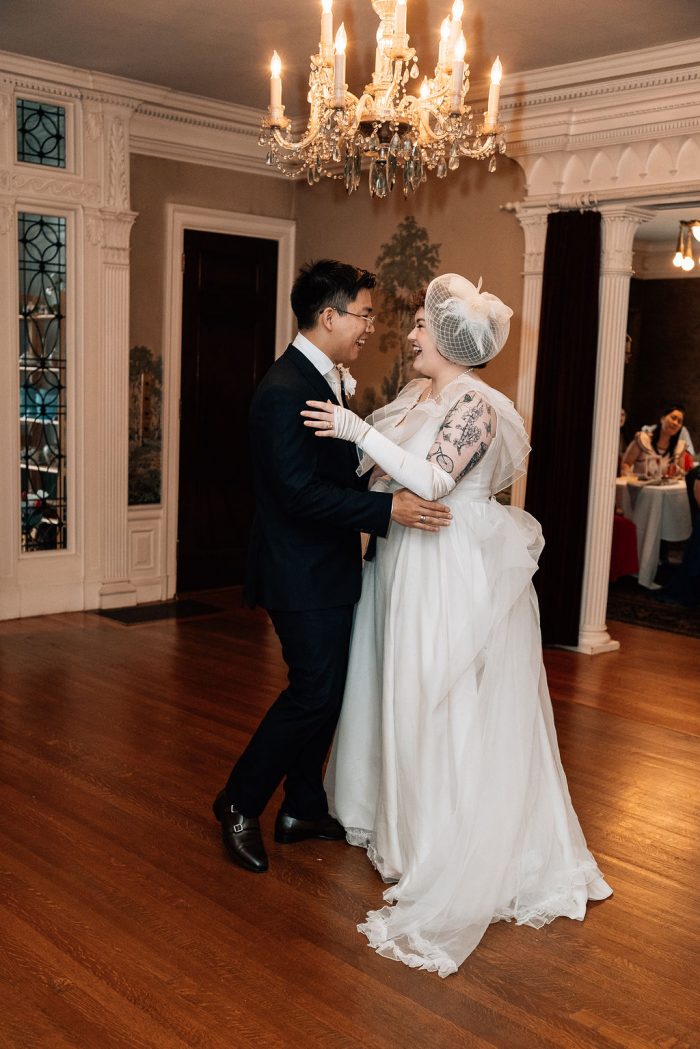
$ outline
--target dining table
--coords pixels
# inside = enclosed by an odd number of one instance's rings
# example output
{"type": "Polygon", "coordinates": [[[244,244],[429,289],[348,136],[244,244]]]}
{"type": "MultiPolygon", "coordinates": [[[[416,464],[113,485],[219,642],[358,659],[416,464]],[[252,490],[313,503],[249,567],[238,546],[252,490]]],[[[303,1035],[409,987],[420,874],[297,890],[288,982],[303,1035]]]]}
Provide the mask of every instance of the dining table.
{"type": "Polygon", "coordinates": [[[631,476],[616,478],[616,508],[635,523],[637,534],[637,544],[639,563],[638,583],[651,590],[657,587],[654,581],[658,569],[660,541],[679,542],[688,539],[692,530],[692,523],[685,479],[667,479],[647,481],[631,476]]]}

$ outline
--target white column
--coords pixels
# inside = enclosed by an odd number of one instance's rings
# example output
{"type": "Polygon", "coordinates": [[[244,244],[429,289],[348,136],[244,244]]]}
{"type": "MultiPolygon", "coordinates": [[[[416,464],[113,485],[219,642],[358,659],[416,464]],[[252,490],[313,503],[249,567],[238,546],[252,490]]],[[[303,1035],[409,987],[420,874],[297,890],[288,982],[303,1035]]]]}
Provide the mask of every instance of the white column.
{"type": "Polygon", "coordinates": [[[128,519],[129,292],[129,245],[131,229],[136,216],[129,208],[128,107],[104,105],[88,113],[88,134],[92,142],[92,160],[97,162],[101,174],[103,206],[85,211],[87,249],[85,258],[95,264],[95,273],[87,276],[100,305],[92,312],[90,336],[86,346],[86,392],[89,399],[87,433],[92,435],[91,446],[85,450],[86,574],[86,595],[88,606],[115,607],[136,604],[136,589],[129,580],[128,519]]]}
{"type": "Polygon", "coordinates": [[[627,324],[633,241],[638,225],[652,218],[653,212],[620,205],[602,205],[600,209],[602,216],[602,248],[599,303],[600,309],[587,531],[578,651],[593,654],[619,649],[619,642],[612,640],[606,628],[606,614],[619,438],[619,416],[622,397],[625,339],[627,324]]]}
{"type": "MultiPolygon", "coordinates": [[[[521,319],[521,335],[516,406],[523,418],[527,432],[531,433],[537,363],[542,292],[544,259],[548,210],[544,208],[527,208],[519,204],[514,210],[523,229],[525,240],[523,279],[523,299],[521,319]]],[[[511,505],[524,507],[527,476],[525,475],[512,484],[511,505]]]]}

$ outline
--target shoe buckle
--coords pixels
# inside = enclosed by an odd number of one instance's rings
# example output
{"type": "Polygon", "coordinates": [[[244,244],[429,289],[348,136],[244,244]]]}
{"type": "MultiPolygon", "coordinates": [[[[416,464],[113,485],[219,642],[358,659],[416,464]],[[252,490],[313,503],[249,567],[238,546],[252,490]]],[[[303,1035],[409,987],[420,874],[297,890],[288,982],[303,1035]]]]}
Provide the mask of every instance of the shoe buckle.
{"type": "Polygon", "coordinates": [[[238,833],[242,831],[243,829],[243,823],[238,823],[234,824],[232,829],[234,833],[238,833]]]}

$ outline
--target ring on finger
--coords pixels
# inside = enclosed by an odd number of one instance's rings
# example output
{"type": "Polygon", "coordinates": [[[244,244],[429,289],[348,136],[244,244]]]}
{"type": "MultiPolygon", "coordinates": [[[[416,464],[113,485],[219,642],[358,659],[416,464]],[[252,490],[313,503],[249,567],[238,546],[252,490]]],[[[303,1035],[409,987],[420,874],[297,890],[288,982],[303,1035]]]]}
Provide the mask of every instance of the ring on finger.
{"type": "Polygon", "coordinates": [[[427,520],[427,518],[425,515],[421,514],[420,516],[419,514],[419,522],[423,524],[425,524],[427,520]]]}

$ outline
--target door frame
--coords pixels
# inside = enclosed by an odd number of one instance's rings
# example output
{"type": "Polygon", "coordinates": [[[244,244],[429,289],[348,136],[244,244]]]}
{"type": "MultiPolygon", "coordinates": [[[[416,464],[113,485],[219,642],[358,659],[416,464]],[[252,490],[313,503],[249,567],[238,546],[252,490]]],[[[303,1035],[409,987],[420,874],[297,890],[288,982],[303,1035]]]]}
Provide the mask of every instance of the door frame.
{"type": "Polygon", "coordinates": [[[278,244],[275,350],[275,358],[282,353],[291,340],[293,328],[289,294],[294,277],[296,223],[291,220],[209,209],[172,203],[166,207],[166,248],[163,344],[163,409],[162,492],[165,565],[165,597],[170,598],[176,593],[177,571],[177,536],[179,481],[180,402],[184,235],[186,229],[273,240],[278,244]]]}

